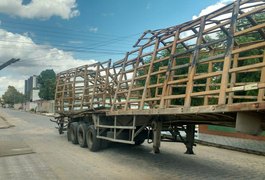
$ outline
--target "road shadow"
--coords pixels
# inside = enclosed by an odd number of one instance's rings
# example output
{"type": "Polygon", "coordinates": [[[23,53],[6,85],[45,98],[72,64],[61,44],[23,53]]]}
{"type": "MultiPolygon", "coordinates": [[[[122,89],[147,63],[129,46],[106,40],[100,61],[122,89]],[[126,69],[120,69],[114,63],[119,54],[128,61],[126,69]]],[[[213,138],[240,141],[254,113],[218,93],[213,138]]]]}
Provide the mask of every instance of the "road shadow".
{"type": "Polygon", "coordinates": [[[97,153],[108,154],[105,158],[110,158],[110,161],[117,161],[114,163],[119,163],[125,166],[130,166],[130,164],[137,164],[141,169],[144,168],[148,171],[156,170],[162,172],[166,174],[191,175],[187,177],[201,178],[205,179],[206,178],[220,177],[224,178],[239,177],[243,174],[248,174],[249,177],[256,177],[256,172],[252,170],[248,169],[244,169],[237,167],[235,167],[227,162],[223,161],[220,162],[215,159],[206,159],[199,156],[201,155],[188,155],[178,151],[174,152],[171,150],[161,148],[161,154],[154,154],[152,151],[152,146],[146,144],[138,146],[121,144],[112,144],[112,146],[97,153]],[[124,161],[125,158],[128,161],[124,161]]]}

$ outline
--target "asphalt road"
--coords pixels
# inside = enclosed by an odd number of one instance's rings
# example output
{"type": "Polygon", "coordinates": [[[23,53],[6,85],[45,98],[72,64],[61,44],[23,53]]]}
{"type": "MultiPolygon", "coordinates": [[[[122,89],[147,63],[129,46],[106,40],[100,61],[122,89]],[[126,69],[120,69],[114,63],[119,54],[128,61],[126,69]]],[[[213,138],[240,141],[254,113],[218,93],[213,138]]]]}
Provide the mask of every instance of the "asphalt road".
{"type": "Polygon", "coordinates": [[[48,117],[17,111],[6,109],[0,109],[0,115],[5,116],[14,127],[6,129],[0,129],[0,148],[3,142],[17,142],[24,143],[25,148],[29,147],[34,153],[0,157],[0,179],[23,179],[27,180],[32,179],[73,179],[77,180],[82,179],[265,179],[265,157],[217,148],[199,145],[194,148],[196,155],[188,155],[184,154],[185,148],[183,144],[164,142],[162,143],[161,154],[152,154],[152,146],[147,143],[139,146],[116,144],[107,149],[94,153],[85,148],[81,148],[68,142],[65,135],[59,135],[54,127],[54,124],[50,122],[48,117]]]}

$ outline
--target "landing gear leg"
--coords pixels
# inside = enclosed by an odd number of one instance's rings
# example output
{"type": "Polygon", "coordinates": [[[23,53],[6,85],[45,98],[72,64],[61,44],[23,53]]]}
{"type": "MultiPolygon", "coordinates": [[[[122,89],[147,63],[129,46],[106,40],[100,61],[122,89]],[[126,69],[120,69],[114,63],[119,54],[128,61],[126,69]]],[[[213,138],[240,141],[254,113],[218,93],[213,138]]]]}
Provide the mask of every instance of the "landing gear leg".
{"type": "Polygon", "coordinates": [[[64,132],[63,133],[64,127],[64,120],[62,117],[58,122],[58,130],[59,134],[63,134],[64,132]]]}
{"type": "Polygon", "coordinates": [[[159,151],[160,146],[161,138],[162,122],[157,120],[155,120],[154,122],[153,120],[152,126],[153,124],[152,128],[153,126],[153,149],[154,153],[160,153],[160,149],[159,151]]]}
{"type": "Polygon", "coordinates": [[[186,144],[185,142],[186,148],[187,149],[185,153],[186,154],[194,154],[193,149],[194,143],[195,129],[195,125],[187,125],[186,132],[186,144]]]}

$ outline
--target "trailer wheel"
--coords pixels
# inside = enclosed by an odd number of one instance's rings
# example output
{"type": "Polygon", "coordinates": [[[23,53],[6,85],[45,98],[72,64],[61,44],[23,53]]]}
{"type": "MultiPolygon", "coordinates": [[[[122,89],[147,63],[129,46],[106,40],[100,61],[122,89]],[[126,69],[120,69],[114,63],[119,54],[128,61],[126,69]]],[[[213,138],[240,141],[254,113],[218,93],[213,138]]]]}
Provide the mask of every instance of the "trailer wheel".
{"type": "Polygon", "coordinates": [[[87,147],[86,137],[87,129],[87,125],[83,123],[79,124],[79,125],[77,129],[77,136],[78,142],[81,148],[82,147],[87,147]]]}
{"type": "Polygon", "coordinates": [[[94,126],[95,125],[90,125],[87,130],[86,137],[87,145],[90,151],[95,152],[99,150],[100,148],[100,138],[99,140],[96,136],[96,130],[94,126]]]}
{"type": "Polygon", "coordinates": [[[69,127],[70,131],[70,135],[71,141],[73,144],[78,144],[77,135],[77,131],[78,123],[76,122],[74,122],[70,124],[70,129],[69,127]]]}
{"type": "Polygon", "coordinates": [[[139,133],[137,137],[136,135],[135,139],[134,137],[135,145],[140,145],[144,143],[144,142],[148,137],[148,131],[149,130],[145,129],[139,133]]]}
{"type": "Polygon", "coordinates": [[[140,145],[144,143],[145,139],[146,138],[141,138],[143,139],[135,139],[135,145],[140,145]]]}

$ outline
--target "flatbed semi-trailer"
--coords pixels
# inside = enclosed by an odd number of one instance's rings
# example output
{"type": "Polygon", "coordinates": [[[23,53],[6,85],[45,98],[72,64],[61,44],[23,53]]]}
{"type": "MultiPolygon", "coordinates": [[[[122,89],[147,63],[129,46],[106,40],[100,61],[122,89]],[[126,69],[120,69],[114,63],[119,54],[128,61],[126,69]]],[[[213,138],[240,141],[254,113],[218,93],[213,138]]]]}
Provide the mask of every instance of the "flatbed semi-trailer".
{"type": "Polygon", "coordinates": [[[264,117],[265,109],[265,30],[265,3],[261,0],[238,0],[212,13],[182,24],[162,29],[144,32],[134,46],[134,50],[127,53],[124,58],[111,64],[111,60],[101,63],[97,63],[74,68],[58,73],[55,97],[55,107],[58,114],[57,121],[60,133],[67,129],[68,137],[74,144],[78,143],[83,147],[88,146],[90,150],[95,151],[106,145],[108,141],[132,144],[142,144],[146,138],[153,142],[154,152],[159,152],[161,137],[161,131],[168,131],[172,134],[173,140],[180,140],[187,146],[187,153],[193,153],[195,125],[204,124],[211,124],[235,127],[238,131],[251,134],[257,134],[265,129],[265,121],[264,117]],[[182,137],[180,131],[184,131],[186,136],[182,137]]]}

